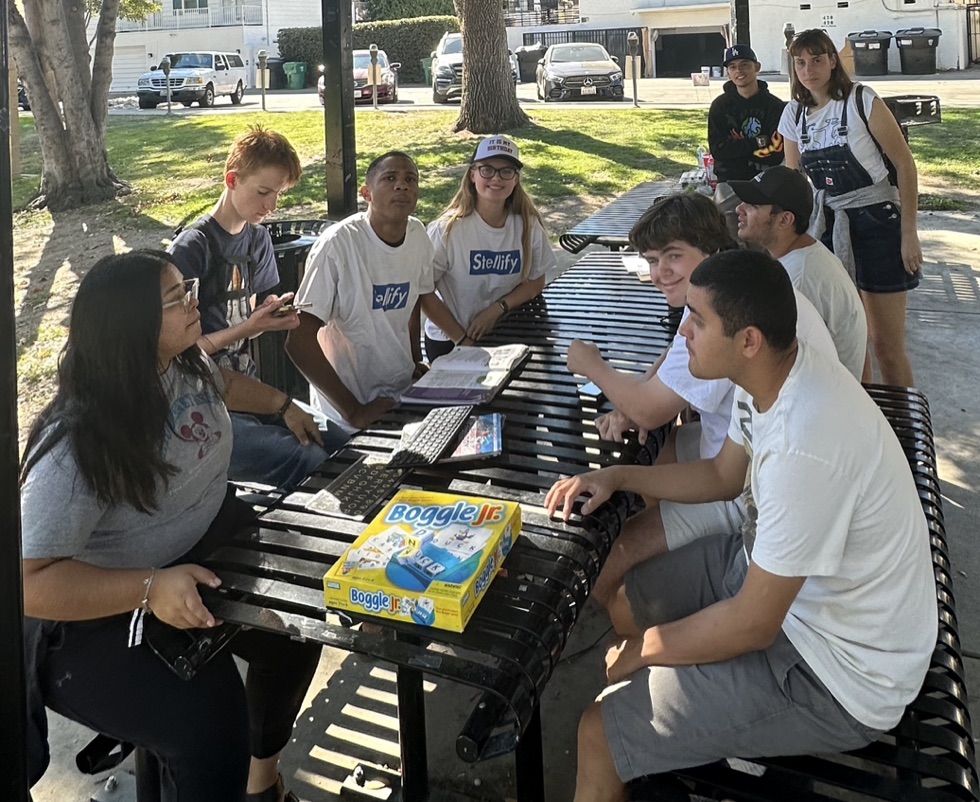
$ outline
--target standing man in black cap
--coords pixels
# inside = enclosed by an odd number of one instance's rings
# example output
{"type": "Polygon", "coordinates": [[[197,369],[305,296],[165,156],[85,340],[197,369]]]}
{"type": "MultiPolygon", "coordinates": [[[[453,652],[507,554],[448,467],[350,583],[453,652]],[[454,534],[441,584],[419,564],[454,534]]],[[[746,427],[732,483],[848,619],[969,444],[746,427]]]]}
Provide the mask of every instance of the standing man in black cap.
{"type": "Polygon", "coordinates": [[[715,163],[714,170],[719,182],[716,190],[715,201],[726,216],[730,231],[736,236],[738,232],[735,208],[739,203],[727,182],[734,180],[749,180],[762,171],[783,162],[783,141],[777,129],[785,102],[770,93],[766,82],[758,79],[761,66],[754,51],[747,45],[737,44],[725,49],[724,64],[729,80],[724,84],[723,93],[711,103],[708,119],[708,143],[715,163]]]}

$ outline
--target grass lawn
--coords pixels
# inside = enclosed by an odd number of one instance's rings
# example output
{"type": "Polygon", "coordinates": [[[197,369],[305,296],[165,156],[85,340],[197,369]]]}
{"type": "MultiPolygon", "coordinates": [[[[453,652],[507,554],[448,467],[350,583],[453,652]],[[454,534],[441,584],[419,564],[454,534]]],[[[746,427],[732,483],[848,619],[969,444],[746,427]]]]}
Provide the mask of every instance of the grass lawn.
{"type": "MultiPolygon", "coordinates": [[[[181,116],[110,116],[108,143],[111,164],[119,177],[133,184],[135,192],[119,204],[117,214],[152,218],[167,226],[188,222],[209,209],[221,190],[223,161],[231,140],[249,124],[262,123],[287,135],[298,151],[306,171],[302,182],[284,198],[279,211],[288,218],[290,208],[325,203],[323,117],[319,112],[256,114],[181,116]]],[[[644,181],[678,174],[694,165],[696,147],[705,141],[706,110],[644,110],[626,115],[618,111],[575,111],[546,109],[533,111],[534,126],[514,133],[526,165],[525,184],[532,196],[545,208],[581,196],[607,200],[644,181]]],[[[434,218],[444,208],[460,183],[461,169],[475,146],[476,137],[451,133],[457,112],[357,113],[358,177],[374,157],[389,149],[403,149],[416,158],[422,175],[422,194],[417,215],[425,221],[434,218]]],[[[938,179],[967,192],[980,191],[980,152],[963,144],[980,140],[980,116],[975,111],[944,109],[944,124],[913,129],[910,143],[921,175],[938,179]]],[[[23,172],[35,176],[14,182],[14,206],[22,208],[36,190],[41,161],[32,120],[22,119],[23,172]]]]}

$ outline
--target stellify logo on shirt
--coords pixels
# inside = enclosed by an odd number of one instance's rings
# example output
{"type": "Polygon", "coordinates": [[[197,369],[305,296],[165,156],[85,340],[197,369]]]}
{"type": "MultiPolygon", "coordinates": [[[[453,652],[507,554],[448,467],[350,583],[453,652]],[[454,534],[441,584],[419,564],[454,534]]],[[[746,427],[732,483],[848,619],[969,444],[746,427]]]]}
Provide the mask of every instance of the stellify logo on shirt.
{"type": "Polygon", "coordinates": [[[406,283],[373,285],[373,301],[372,308],[384,311],[390,311],[405,308],[410,292],[410,282],[406,283]]]}
{"type": "Polygon", "coordinates": [[[507,251],[470,250],[470,275],[513,275],[521,273],[521,254],[519,249],[507,251]]]}

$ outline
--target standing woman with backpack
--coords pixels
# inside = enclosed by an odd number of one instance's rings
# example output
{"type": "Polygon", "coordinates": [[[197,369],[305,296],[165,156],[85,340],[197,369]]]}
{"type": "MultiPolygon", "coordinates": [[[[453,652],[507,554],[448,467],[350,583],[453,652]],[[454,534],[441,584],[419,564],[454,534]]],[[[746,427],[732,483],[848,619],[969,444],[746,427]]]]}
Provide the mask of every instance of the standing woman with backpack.
{"type": "MultiPolygon", "coordinates": [[[[801,32],[790,45],[792,99],[785,109],[778,129],[784,140],[785,164],[808,175],[818,193],[810,231],[839,257],[857,285],[867,314],[869,334],[883,383],[911,387],[915,381],[905,343],[906,292],[919,284],[922,254],[917,231],[918,190],[916,165],[898,122],[871,88],[854,83],[841,64],[837,49],[823,30],[813,29],[801,32]],[[897,180],[891,183],[889,165],[893,167],[897,180]]],[[[873,378],[869,353],[863,377],[866,382],[873,378]]]]}

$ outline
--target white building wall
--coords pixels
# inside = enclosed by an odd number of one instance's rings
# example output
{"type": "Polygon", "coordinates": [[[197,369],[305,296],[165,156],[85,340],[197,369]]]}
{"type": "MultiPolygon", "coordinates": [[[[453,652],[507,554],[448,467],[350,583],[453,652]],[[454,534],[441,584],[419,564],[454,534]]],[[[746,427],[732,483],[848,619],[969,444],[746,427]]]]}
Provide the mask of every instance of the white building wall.
{"type": "MultiPolygon", "coordinates": [[[[935,5],[933,0],[913,0],[910,4],[899,0],[850,0],[848,8],[838,8],[838,0],[810,0],[808,10],[801,10],[798,4],[764,8],[757,6],[750,6],[750,27],[751,41],[765,71],[779,71],[785,41],[782,32],[785,23],[792,23],[797,32],[810,28],[825,28],[839,50],[844,47],[847,34],[867,30],[890,31],[919,27],[941,29],[942,33],[937,50],[937,70],[963,69],[967,64],[966,45],[966,18],[964,5],[947,3],[935,5]]],[[[890,43],[888,62],[889,73],[901,73],[899,50],[893,38],[890,43]]]]}

